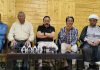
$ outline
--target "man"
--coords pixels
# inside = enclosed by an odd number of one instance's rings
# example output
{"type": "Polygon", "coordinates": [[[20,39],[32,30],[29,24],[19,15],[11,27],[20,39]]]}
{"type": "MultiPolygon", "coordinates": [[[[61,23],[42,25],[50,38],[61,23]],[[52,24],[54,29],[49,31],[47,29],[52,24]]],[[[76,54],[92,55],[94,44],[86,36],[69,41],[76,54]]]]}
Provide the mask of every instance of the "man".
{"type": "MultiPolygon", "coordinates": [[[[54,41],[55,32],[55,28],[54,27],[50,25],[50,20],[51,20],[49,16],[45,16],[43,19],[43,25],[40,25],[37,30],[37,36],[38,44],[38,48],[40,48],[41,54],[43,49],[41,49],[45,46],[47,48],[54,48],[57,52],[58,48],[54,42],[53,39],[54,41]]],[[[40,59],[39,61],[40,65],[39,66],[39,70],[42,70],[42,63],[40,59]]]]}
{"type": "Polygon", "coordinates": [[[0,16],[0,52],[1,54],[5,41],[8,28],[8,26],[1,21],[1,13],[0,16]]]}
{"type": "MultiPolygon", "coordinates": [[[[61,53],[75,54],[77,52],[77,44],[76,44],[78,39],[78,30],[75,27],[73,27],[74,19],[72,16],[69,16],[66,18],[66,26],[61,29],[58,35],[58,37],[59,39],[58,40],[59,42],[58,42],[61,45],[61,53]]],[[[64,61],[64,67],[66,69],[67,68],[68,70],[71,70],[71,66],[69,65],[69,68],[67,63],[66,60],[64,61]]],[[[70,61],[70,60],[69,60],[70,61]]],[[[69,62],[70,63],[70,62],[69,62]]]]}
{"type": "Polygon", "coordinates": [[[33,27],[31,23],[25,20],[25,13],[23,12],[19,12],[18,15],[18,21],[16,21],[16,22],[12,24],[12,26],[8,35],[8,40],[11,41],[11,46],[15,46],[13,47],[16,48],[23,47],[24,45],[28,47],[30,45],[31,45],[30,41],[31,43],[34,39],[33,27]]]}
{"type": "Polygon", "coordinates": [[[40,25],[37,30],[37,34],[38,44],[38,48],[40,48],[42,52],[42,47],[47,46],[45,47],[49,48],[52,47],[50,48],[55,48],[56,52],[58,49],[58,48],[56,44],[55,44],[53,40],[54,40],[55,34],[55,28],[54,27],[50,25],[50,20],[51,20],[49,16],[45,16],[43,19],[43,25],[40,25]]]}
{"type": "MultiPolygon", "coordinates": [[[[16,21],[16,22],[12,24],[12,26],[8,35],[8,40],[11,41],[11,45],[12,47],[17,49],[17,52],[21,52],[21,49],[24,45],[27,49],[31,44],[30,41],[31,43],[34,39],[33,27],[31,23],[25,20],[25,13],[23,12],[19,12],[18,15],[18,21],[16,21]]],[[[23,66],[23,70],[28,70],[27,67],[28,67],[28,63],[27,60],[24,60],[23,66]]]]}
{"type": "Polygon", "coordinates": [[[95,14],[91,14],[89,17],[89,21],[90,25],[84,27],[80,36],[80,39],[82,43],[83,52],[84,60],[85,69],[88,69],[89,67],[90,62],[92,62],[94,66],[95,62],[100,61],[100,27],[98,26],[97,25],[98,19],[99,19],[97,15],[95,14]]]}

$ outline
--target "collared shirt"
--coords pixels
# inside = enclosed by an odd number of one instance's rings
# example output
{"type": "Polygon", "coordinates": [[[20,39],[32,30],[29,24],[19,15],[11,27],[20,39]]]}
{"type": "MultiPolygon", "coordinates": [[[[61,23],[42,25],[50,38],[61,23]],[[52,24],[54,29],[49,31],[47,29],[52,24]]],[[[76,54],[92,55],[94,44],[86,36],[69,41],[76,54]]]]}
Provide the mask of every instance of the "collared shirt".
{"type": "Polygon", "coordinates": [[[5,42],[5,37],[7,33],[8,27],[7,25],[1,22],[0,23],[0,50],[1,50],[5,42]]]}
{"type": "Polygon", "coordinates": [[[78,30],[75,28],[73,27],[66,35],[66,28],[64,28],[66,27],[62,28],[58,35],[59,37],[59,43],[62,44],[60,43],[65,43],[69,44],[74,45],[77,43],[78,37],[78,30]]]}
{"type": "Polygon", "coordinates": [[[11,41],[16,39],[17,40],[26,40],[33,41],[34,39],[33,27],[31,23],[27,21],[24,22],[24,24],[22,24],[18,21],[14,23],[13,23],[9,33],[8,36],[8,40],[11,41]]]}
{"type": "MultiPolygon", "coordinates": [[[[55,32],[55,28],[54,27],[50,25],[50,26],[46,28],[44,25],[40,25],[37,30],[37,31],[41,31],[43,33],[50,33],[55,32]]],[[[38,41],[53,41],[53,38],[38,38],[38,41]]]]}
{"type": "Polygon", "coordinates": [[[95,42],[93,41],[100,40],[100,27],[98,26],[93,27],[89,26],[88,25],[86,36],[84,40],[89,40],[95,42]]]}
{"type": "Polygon", "coordinates": [[[8,26],[7,25],[1,22],[0,23],[0,40],[4,40],[5,38],[6,32],[7,34],[8,26]]]}

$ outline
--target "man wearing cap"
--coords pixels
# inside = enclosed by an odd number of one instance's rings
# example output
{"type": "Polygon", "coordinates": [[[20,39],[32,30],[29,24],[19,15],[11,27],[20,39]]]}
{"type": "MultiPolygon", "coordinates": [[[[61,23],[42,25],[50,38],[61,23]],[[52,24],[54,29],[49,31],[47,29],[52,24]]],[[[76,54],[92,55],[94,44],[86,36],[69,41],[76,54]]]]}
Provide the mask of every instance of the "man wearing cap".
{"type": "Polygon", "coordinates": [[[93,15],[90,15],[88,19],[89,19],[89,23],[91,23],[89,25],[84,27],[81,33],[80,38],[80,39],[82,43],[82,46],[81,44],[83,51],[84,61],[85,69],[88,69],[89,67],[90,62],[92,62],[93,66],[95,63],[95,62],[100,61],[100,27],[98,26],[97,25],[98,19],[99,19],[97,15],[95,14],[91,14],[93,15]]]}

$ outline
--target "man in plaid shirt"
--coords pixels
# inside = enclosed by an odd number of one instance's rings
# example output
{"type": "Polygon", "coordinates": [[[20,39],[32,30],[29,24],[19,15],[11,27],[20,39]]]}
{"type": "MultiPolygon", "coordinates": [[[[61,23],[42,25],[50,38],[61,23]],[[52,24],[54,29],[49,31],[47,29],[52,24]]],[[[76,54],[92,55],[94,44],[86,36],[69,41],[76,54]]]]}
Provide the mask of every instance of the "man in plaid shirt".
{"type": "MultiPolygon", "coordinates": [[[[59,37],[58,41],[61,46],[61,53],[67,53],[67,52],[71,54],[75,53],[76,51],[77,53],[77,45],[76,45],[78,38],[78,30],[77,29],[73,27],[74,19],[72,16],[68,16],[66,19],[66,26],[62,28],[58,35],[58,39],[59,37]]],[[[70,64],[67,64],[67,62],[65,59],[64,64],[64,68],[66,69],[67,67],[68,70],[72,70],[70,64]]],[[[71,62],[72,62],[72,61],[71,60],[71,62]]],[[[68,63],[69,63],[69,62],[68,61],[68,63]]]]}

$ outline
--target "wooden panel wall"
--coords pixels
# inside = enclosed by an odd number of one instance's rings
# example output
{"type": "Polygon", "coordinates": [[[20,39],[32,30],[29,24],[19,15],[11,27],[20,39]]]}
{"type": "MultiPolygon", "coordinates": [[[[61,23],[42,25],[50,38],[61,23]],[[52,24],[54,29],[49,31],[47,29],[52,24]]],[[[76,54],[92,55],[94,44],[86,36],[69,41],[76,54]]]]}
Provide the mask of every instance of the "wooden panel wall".
{"type": "MultiPolygon", "coordinates": [[[[100,0],[76,0],[75,3],[75,16],[76,22],[75,20],[75,25],[78,29],[79,31],[79,35],[84,26],[89,25],[88,20],[88,16],[93,13],[96,13],[100,18],[100,0]]],[[[100,25],[100,21],[99,19],[98,25],[100,25]]]]}
{"type": "Polygon", "coordinates": [[[65,25],[65,20],[66,16],[70,15],[75,16],[75,4],[74,0],[16,0],[15,5],[16,3],[16,15],[20,10],[21,12],[21,10],[25,12],[28,20],[29,20],[33,23],[35,30],[36,33],[37,26],[41,24],[42,23],[42,19],[45,15],[49,15],[51,18],[51,23],[54,27],[55,25],[56,31],[56,35],[57,35],[61,27],[65,25]]]}
{"type": "Polygon", "coordinates": [[[56,29],[56,35],[57,35],[61,28],[65,26],[66,23],[65,22],[66,16],[75,16],[75,4],[74,0],[48,0],[48,15],[51,17],[52,21],[52,25],[54,25],[56,29]]]}
{"type": "Polygon", "coordinates": [[[16,3],[16,15],[17,15],[19,11],[24,11],[26,15],[26,20],[27,20],[33,23],[34,29],[35,34],[38,26],[38,25],[42,24],[42,19],[46,14],[47,16],[47,6],[48,2],[47,1],[49,0],[16,0],[15,5],[16,3]]]}
{"type": "Polygon", "coordinates": [[[56,35],[57,35],[61,27],[65,26],[65,20],[67,16],[73,16],[75,17],[75,21],[74,25],[78,28],[79,32],[79,35],[81,31],[84,26],[89,24],[87,19],[88,17],[91,13],[95,13],[100,16],[100,0],[0,0],[0,4],[1,8],[0,7],[0,12],[2,15],[2,20],[10,26],[14,22],[19,11],[24,11],[26,15],[26,19],[31,22],[32,22],[32,23],[34,27],[34,31],[36,32],[37,28],[38,25],[42,24],[42,19],[45,15],[49,15],[51,18],[51,23],[54,27],[55,25],[56,31],[56,35]]]}
{"type": "Polygon", "coordinates": [[[14,15],[15,17],[15,0],[0,0],[0,9],[1,17],[2,21],[10,26],[12,23],[12,21],[13,23],[15,19],[14,15]]]}

